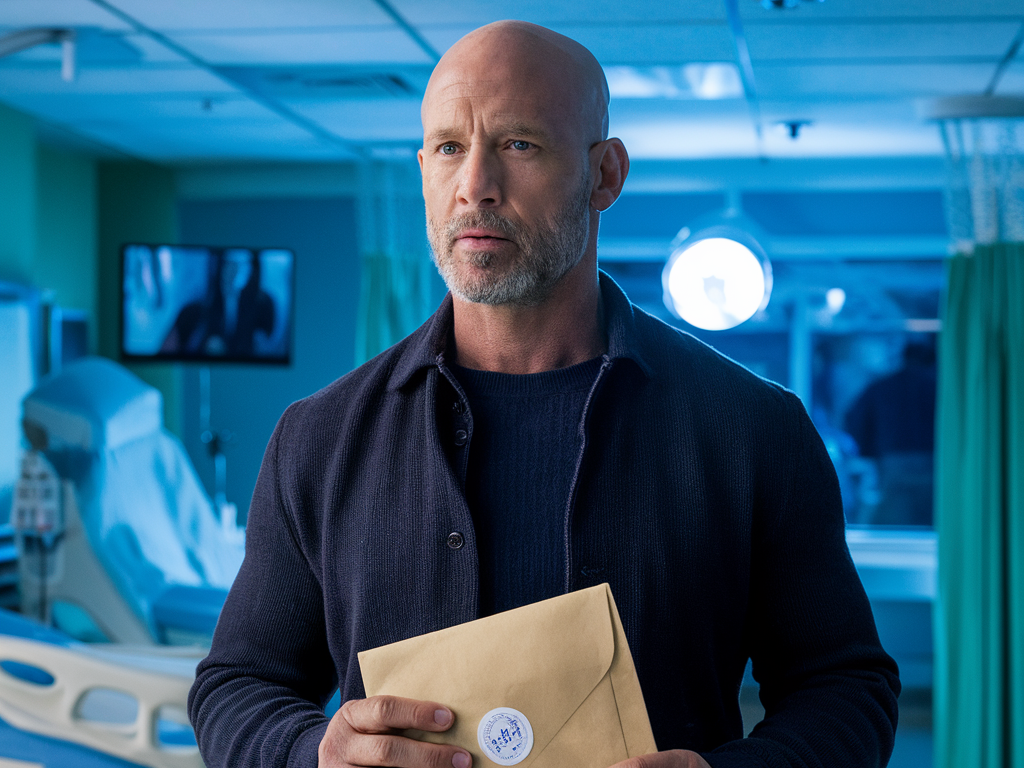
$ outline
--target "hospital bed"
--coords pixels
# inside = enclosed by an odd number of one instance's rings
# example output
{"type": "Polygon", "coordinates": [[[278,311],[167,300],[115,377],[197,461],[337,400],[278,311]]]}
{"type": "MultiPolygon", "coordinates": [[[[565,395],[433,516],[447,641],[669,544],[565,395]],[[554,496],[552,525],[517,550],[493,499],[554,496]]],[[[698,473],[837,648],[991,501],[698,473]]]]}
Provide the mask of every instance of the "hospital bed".
{"type": "Polygon", "coordinates": [[[153,768],[203,768],[185,709],[186,699],[202,651],[192,648],[145,646],[89,645],[12,612],[0,609],[0,767],[7,768],[124,768],[141,765],[153,768]]]}
{"type": "Polygon", "coordinates": [[[116,363],[90,356],[65,366],[58,374],[44,378],[23,400],[23,429],[32,449],[24,458],[12,516],[19,542],[22,613],[44,617],[68,634],[81,640],[180,645],[208,644],[227,591],[243,558],[243,544],[222,526],[180,442],[162,427],[162,395],[116,363]],[[43,495],[54,501],[44,526],[36,518],[43,495]]]}

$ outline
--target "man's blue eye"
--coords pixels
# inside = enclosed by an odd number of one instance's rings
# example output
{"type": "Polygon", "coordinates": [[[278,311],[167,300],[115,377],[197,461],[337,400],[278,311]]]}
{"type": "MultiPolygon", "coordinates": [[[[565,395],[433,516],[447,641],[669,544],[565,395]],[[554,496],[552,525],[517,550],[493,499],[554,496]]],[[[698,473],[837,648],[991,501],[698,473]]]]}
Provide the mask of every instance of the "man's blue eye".
{"type": "Polygon", "coordinates": [[[526,141],[521,140],[517,140],[512,142],[513,148],[520,151],[524,151],[530,148],[530,143],[526,141]]]}
{"type": "Polygon", "coordinates": [[[457,151],[456,147],[452,144],[443,144],[440,150],[442,154],[451,155],[457,151]]]}

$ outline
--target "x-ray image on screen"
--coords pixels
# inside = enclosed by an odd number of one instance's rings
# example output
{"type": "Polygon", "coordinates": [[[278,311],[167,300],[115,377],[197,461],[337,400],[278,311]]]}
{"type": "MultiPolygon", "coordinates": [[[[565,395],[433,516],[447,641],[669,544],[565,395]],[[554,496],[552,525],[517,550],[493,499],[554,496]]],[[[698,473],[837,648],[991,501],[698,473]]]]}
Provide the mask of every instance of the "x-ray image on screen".
{"type": "Polygon", "coordinates": [[[131,244],[123,247],[122,350],[125,357],[185,360],[288,363],[290,355],[294,254],[289,250],[131,244]]]}

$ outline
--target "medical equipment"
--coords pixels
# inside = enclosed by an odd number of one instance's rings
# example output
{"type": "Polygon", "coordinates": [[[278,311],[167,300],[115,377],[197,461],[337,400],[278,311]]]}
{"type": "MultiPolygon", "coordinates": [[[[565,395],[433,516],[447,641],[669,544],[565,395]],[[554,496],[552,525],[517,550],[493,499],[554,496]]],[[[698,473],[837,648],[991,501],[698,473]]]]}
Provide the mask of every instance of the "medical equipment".
{"type": "Polygon", "coordinates": [[[102,358],[81,358],[43,381],[24,398],[23,427],[33,449],[24,460],[38,466],[43,459],[51,465],[59,486],[58,499],[63,518],[63,533],[54,540],[45,579],[39,577],[39,562],[30,558],[25,527],[19,527],[23,612],[38,614],[37,600],[44,586],[53,623],[79,639],[137,643],[208,644],[224,599],[243,557],[243,545],[225,534],[180,442],[162,427],[162,395],[116,363],[102,358]]]}

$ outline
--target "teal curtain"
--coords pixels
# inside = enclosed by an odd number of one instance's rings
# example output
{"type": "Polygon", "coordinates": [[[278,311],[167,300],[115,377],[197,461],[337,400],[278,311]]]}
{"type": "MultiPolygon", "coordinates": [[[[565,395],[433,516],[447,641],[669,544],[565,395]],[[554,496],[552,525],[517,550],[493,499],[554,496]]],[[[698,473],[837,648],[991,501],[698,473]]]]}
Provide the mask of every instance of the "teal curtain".
{"type": "Polygon", "coordinates": [[[360,188],[358,212],[358,231],[361,259],[360,295],[355,344],[355,364],[360,365],[399,341],[420,326],[436,308],[444,294],[444,286],[431,259],[426,234],[425,216],[418,165],[412,160],[399,158],[388,161],[366,161],[360,167],[360,188]]]}
{"type": "Polygon", "coordinates": [[[973,253],[950,259],[940,347],[936,482],[937,527],[939,534],[939,592],[935,618],[934,732],[937,768],[1024,768],[1024,242],[974,246],[973,253]]]}

